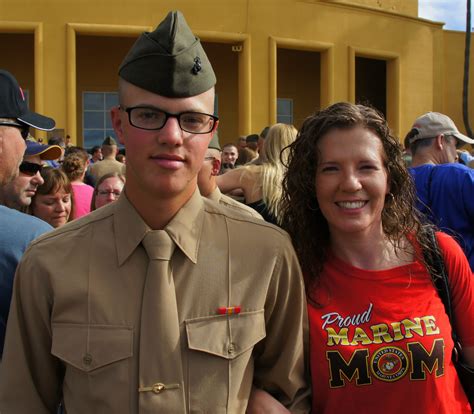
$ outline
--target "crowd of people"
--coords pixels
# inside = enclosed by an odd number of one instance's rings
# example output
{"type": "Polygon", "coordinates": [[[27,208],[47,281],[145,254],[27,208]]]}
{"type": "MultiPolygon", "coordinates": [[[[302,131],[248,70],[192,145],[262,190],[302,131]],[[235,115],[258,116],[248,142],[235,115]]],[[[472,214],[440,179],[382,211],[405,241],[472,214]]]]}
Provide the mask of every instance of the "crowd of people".
{"type": "Polygon", "coordinates": [[[53,119],[29,111],[17,82],[10,73],[0,70],[0,306],[1,314],[0,411],[4,413],[259,413],[472,413],[472,393],[461,383],[456,366],[460,364],[474,375],[474,195],[474,175],[466,149],[474,140],[461,133],[447,115],[429,111],[415,120],[402,146],[382,114],[370,106],[339,102],[310,114],[299,129],[280,122],[221,146],[217,132],[219,118],[213,114],[216,76],[199,40],[191,32],[181,12],[170,12],[153,32],[142,34],[119,66],[119,105],[111,110],[112,126],[126,152],[119,158],[117,141],[111,137],[88,151],[54,139],[44,145],[27,136],[30,128],[53,130],[53,119]],[[448,277],[450,311],[446,307],[436,281],[441,276],[428,258],[438,254],[448,277]]]}

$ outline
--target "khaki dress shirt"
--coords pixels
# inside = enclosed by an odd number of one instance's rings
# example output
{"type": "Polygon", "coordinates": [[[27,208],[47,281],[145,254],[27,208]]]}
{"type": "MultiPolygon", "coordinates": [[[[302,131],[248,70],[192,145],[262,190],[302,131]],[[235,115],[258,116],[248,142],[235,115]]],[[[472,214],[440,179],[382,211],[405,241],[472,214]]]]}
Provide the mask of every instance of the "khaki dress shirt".
{"type": "Polygon", "coordinates": [[[120,174],[125,176],[125,171],[126,167],[125,164],[119,162],[114,159],[103,159],[103,160],[96,162],[90,166],[89,171],[97,182],[103,175],[110,173],[115,173],[120,174]]]}
{"type": "Polygon", "coordinates": [[[230,197],[224,194],[223,195],[218,186],[212,193],[207,196],[207,198],[216,202],[237,212],[259,219],[263,220],[263,218],[257,211],[250,207],[249,207],[242,203],[237,201],[230,197]]]}
{"type": "MultiPolygon", "coordinates": [[[[67,414],[141,414],[138,395],[140,319],[144,285],[148,259],[141,242],[149,229],[123,193],[119,200],[36,240],[26,252],[17,270],[4,355],[0,373],[0,411],[4,414],[54,414],[62,397],[67,414]]],[[[305,359],[307,347],[306,305],[300,269],[288,236],[285,232],[260,220],[244,217],[201,197],[197,190],[165,229],[177,245],[171,261],[176,292],[180,330],[183,388],[187,413],[245,413],[252,385],[270,392],[295,413],[308,413],[310,404],[305,359]],[[219,314],[219,307],[241,306],[239,314],[219,314]]],[[[182,412],[182,408],[170,407],[166,414],[182,412]]],[[[160,383],[160,374],[157,366],[156,383],[160,383]]],[[[155,398],[160,397],[161,390],[157,387],[155,398]]]]}

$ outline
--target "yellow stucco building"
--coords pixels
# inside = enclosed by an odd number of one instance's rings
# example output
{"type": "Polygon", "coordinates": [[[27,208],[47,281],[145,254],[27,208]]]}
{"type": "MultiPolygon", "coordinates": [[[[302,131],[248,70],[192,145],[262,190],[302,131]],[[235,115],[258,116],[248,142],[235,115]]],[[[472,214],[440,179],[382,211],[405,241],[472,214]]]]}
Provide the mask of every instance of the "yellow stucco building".
{"type": "MultiPolygon", "coordinates": [[[[117,67],[140,32],[153,29],[171,9],[181,9],[193,30],[201,39],[218,76],[216,110],[221,120],[219,131],[221,143],[235,141],[238,135],[260,132],[263,127],[279,120],[300,126],[303,119],[313,111],[337,101],[370,102],[385,112],[393,131],[403,138],[417,116],[432,109],[450,115],[462,131],[462,92],[464,33],[442,30],[442,24],[418,18],[418,0],[155,0],[0,0],[0,67],[13,72],[26,92],[32,109],[55,118],[58,130],[55,134],[70,135],[74,143],[90,147],[111,132],[108,109],[116,103],[117,67]]],[[[470,96],[470,117],[474,115],[474,100],[470,96]]]]}

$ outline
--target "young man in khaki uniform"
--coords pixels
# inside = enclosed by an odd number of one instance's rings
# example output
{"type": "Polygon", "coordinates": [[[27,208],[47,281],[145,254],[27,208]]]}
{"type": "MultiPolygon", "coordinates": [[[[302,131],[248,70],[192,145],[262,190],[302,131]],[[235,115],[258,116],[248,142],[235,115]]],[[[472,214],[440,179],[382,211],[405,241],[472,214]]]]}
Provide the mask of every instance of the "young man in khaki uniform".
{"type": "Polygon", "coordinates": [[[36,241],[28,251],[18,269],[0,378],[0,412],[10,414],[52,414],[61,400],[68,413],[112,413],[116,414],[153,413],[245,413],[252,388],[266,391],[295,413],[309,412],[308,389],[305,373],[305,305],[303,284],[296,256],[286,233],[260,220],[245,217],[202,197],[197,188],[197,176],[210,140],[217,127],[217,118],[213,116],[215,75],[198,39],[192,34],[181,13],[172,11],[155,31],[141,35],[119,68],[119,107],[112,109],[112,122],[117,135],[127,150],[127,184],[119,200],[36,241]],[[250,258],[248,251],[259,252],[250,258]]]}
{"type": "Polygon", "coordinates": [[[96,183],[103,175],[111,173],[125,174],[125,165],[115,159],[118,152],[117,142],[111,137],[106,137],[102,144],[101,151],[103,158],[102,160],[95,162],[90,166],[89,171],[96,183]]]}

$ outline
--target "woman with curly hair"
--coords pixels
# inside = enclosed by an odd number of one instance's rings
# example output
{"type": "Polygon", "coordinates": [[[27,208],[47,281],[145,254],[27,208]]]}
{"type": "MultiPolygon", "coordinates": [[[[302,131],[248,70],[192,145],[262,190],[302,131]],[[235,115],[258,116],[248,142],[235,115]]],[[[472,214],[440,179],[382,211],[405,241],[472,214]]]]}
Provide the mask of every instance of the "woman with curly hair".
{"type": "MultiPolygon", "coordinates": [[[[374,109],[361,105],[338,103],[314,114],[305,120],[296,140],[289,148],[288,169],[283,183],[282,226],[290,233],[301,264],[307,286],[308,310],[310,325],[310,361],[313,385],[313,413],[353,412],[374,413],[471,413],[470,408],[451,358],[453,347],[450,323],[430,274],[433,269],[425,264],[422,253],[430,248],[427,227],[422,225],[415,209],[413,185],[403,162],[401,145],[391,134],[384,118],[374,109]]],[[[436,235],[449,277],[456,330],[463,346],[463,358],[467,365],[474,366],[474,284],[468,262],[457,243],[445,234],[437,231],[436,235]]]]}
{"type": "Polygon", "coordinates": [[[275,124],[270,128],[264,144],[265,161],[259,165],[246,165],[227,172],[217,177],[217,183],[221,191],[225,193],[238,189],[242,189],[245,200],[245,204],[253,208],[262,215],[265,220],[275,224],[280,223],[279,204],[281,196],[281,183],[285,170],[285,166],[286,158],[280,158],[282,149],[292,143],[296,139],[297,131],[294,126],[285,124],[275,124]]]}

